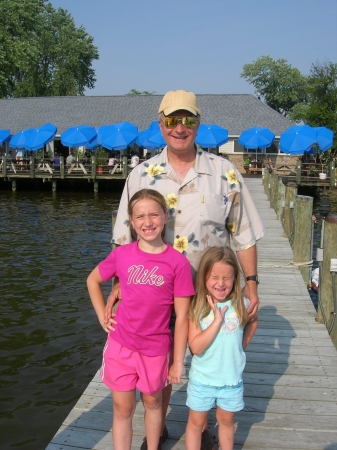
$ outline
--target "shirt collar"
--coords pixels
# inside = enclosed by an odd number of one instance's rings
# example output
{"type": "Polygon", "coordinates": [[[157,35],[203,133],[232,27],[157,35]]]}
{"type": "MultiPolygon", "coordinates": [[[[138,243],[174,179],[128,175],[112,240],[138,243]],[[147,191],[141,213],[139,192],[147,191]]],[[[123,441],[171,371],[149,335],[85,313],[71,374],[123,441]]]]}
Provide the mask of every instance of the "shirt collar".
{"type": "MultiPolygon", "coordinates": [[[[202,173],[210,175],[213,173],[213,166],[210,161],[215,158],[206,152],[203,151],[202,148],[197,145],[196,161],[195,162],[194,169],[196,173],[202,173]]],[[[169,163],[167,153],[167,145],[163,150],[160,154],[156,155],[156,164],[164,167],[163,173],[168,173],[169,163]]]]}

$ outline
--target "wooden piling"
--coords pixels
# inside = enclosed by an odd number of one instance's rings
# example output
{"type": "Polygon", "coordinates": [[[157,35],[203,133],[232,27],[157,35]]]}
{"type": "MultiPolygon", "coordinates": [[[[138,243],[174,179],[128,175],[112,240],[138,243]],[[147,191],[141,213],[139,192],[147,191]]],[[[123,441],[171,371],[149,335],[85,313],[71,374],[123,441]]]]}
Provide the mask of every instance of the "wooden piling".
{"type": "Polygon", "coordinates": [[[15,192],[16,192],[16,181],[14,178],[12,181],[12,191],[15,192]]]}
{"type": "MultiPolygon", "coordinates": [[[[313,197],[298,195],[295,200],[294,215],[295,229],[293,246],[294,260],[294,264],[298,264],[309,263],[312,259],[312,230],[311,232],[312,225],[313,203],[313,197]]],[[[307,286],[311,283],[311,265],[306,265],[304,266],[299,266],[303,279],[307,286]]]]}
{"type": "Polygon", "coordinates": [[[65,167],[64,156],[60,156],[60,178],[63,179],[65,178],[65,167]]]}
{"type": "Polygon", "coordinates": [[[52,192],[56,192],[57,188],[57,184],[56,180],[52,180],[52,192]]]}
{"type": "MultiPolygon", "coordinates": [[[[337,214],[328,214],[325,221],[323,236],[323,259],[320,283],[320,295],[321,305],[323,309],[326,320],[326,326],[328,330],[331,328],[334,316],[337,312],[333,309],[336,307],[336,301],[334,302],[333,294],[337,292],[337,286],[336,277],[333,279],[330,269],[331,259],[337,259],[337,214]],[[334,293],[333,290],[333,280],[334,282],[334,293]]],[[[337,348],[337,320],[336,318],[334,325],[330,331],[330,337],[335,347],[337,348]]],[[[316,320],[321,323],[324,323],[322,312],[318,306],[318,308],[316,320]]]]}
{"type": "Polygon", "coordinates": [[[273,209],[276,210],[277,197],[278,183],[278,176],[274,173],[272,173],[270,179],[271,188],[270,195],[270,204],[273,209]]]}
{"type": "Polygon", "coordinates": [[[284,218],[283,229],[284,227],[284,237],[288,238],[291,245],[292,245],[294,234],[293,236],[294,230],[294,204],[297,193],[298,188],[297,184],[287,184],[286,189],[285,199],[284,218]]]}
{"type": "Polygon", "coordinates": [[[98,181],[96,180],[94,180],[94,193],[98,193],[98,181]]]}
{"type": "Polygon", "coordinates": [[[35,178],[35,157],[33,156],[31,156],[30,159],[29,177],[31,178],[35,178]]]}
{"type": "Polygon", "coordinates": [[[5,178],[7,175],[7,158],[4,154],[4,156],[2,156],[2,176],[5,178]]]}
{"type": "Polygon", "coordinates": [[[278,220],[281,220],[282,215],[283,211],[283,202],[285,202],[285,186],[283,183],[281,178],[279,178],[278,181],[278,186],[277,195],[276,206],[275,210],[277,215],[278,220]]]}

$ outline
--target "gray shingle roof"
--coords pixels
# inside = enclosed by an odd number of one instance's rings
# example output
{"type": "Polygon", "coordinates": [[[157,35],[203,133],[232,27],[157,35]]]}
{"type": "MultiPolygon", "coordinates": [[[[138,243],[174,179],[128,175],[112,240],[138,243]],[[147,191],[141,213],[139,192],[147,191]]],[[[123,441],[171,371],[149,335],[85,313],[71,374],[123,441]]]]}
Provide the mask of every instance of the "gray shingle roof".
{"type": "MultiPolygon", "coordinates": [[[[163,95],[135,96],[96,96],[19,98],[11,99],[0,99],[0,129],[10,129],[12,135],[24,129],[32,127],[38,127],[47,122],[51,122],[58,127],[57,135],[59,135],[69,127],[84,124],[98,127],[102,125],[128,121],[137,125],[140,131],[147,128],[153,120],[158,119],[157,111],[163,95]]],[[[277,136],[294,124],[250,94],[202,94],[197,96],[201,112],[202,123],[214,123],[227,128],[230,136],[237,136],[244,130],[254,126],[269,127],[277,136]]]]}

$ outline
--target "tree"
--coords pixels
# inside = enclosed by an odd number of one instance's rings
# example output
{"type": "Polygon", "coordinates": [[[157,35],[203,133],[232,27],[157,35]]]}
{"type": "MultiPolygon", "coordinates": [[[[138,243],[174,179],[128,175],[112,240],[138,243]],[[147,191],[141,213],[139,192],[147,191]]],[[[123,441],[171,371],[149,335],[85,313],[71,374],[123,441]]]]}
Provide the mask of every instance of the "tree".
{"type": "Polygon", "coordinates": [[[97,48],[93,44],[93,38],[87,34],[83,26],[77,29],[73,20],[69,13],[61,8],[55,10],[50,3],[40,0],[2,0],[0,13],[8,12],[6,26],[0,29],[0,43],[4,42],[4,53],[0,55],[0,95],[3,97],[83,95],[86,87],[90,88],[94,87],[95,79],[95,73],[91,66],[93,60],[98,58],[97,48]],[[13,45],[10,37],[14,30],[16,38],[13,45]],[[3,71],[2,62],[7,58],[9,62],[3,71]],[[26,19],[26,7],[30,7],[30,14],[26,19]],[[15,49],[15,58],[11,58],[11,52],[15,49]],[[23,7],[18,8],[23,2],[23,7]],[[6,11],[3,10],[6,3],[6,11]]]}
{"type": "Polygon", "coordinates": [[[151,92],[144,90],[146,91],[139,91],[135,89],[131,89],[127,94],[124,94],[128,96],[139,95],[153,95],[157,92],[153,91],[155,92],[151,92]]]}
{"type": "Polygon", "coordinates": [[[308,79],[309,105],[305,115],[306,122],[312,126],[325,126],[337,133],[337,64],[330,62],[312,64],[310,75],[308,79]]]}
{"type": "Polygon", "coordinates": [[[273,60],[270,56],[262,56],[250,64],[244,64],[241,76],[246,79],[248,83],[252,84],[255,88],[255,92],[259,94],[269,106],[283,115],[287,116],[294,105],[301,102],[306,102],[307,96],[307,78],[296,68],[294,68],[284,59],[273,60]]]}

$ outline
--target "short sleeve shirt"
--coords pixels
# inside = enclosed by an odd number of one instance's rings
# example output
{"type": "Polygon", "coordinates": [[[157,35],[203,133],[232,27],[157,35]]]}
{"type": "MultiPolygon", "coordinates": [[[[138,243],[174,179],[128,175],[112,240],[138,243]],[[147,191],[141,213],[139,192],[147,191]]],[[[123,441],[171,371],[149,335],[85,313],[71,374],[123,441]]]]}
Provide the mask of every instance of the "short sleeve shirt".
{"type": "Polygon", "coordinates": [[[211,246],[229,246],[230,235],[236,251],[244,250],[254,245],[256,241],[264,236],[265,230],[251,197],[242,177],[235,166],[226,159],[210,153],[205,152],[197,146],[195,165],[189,171],[182,183],[168,161],[167,150],[166,146],[161,153],[138,165],[130,174],[126,181],[120,203],[112,242],[119,245],[131,242],[131,236],[127,210],[128,202],[134,193],[143,188],[151,188],[157,190],[165,197],[169,211],[169,218],[165,230],[165,241],[171,244],[176,249],[187,256],[193,268],[197,270],[201,258],[205,250],[211,246]]]}
{"type": "MultiPolygon", "coordinates": [[[[229,301],[216,304],[221,309],[228,305],[228,309],[225,313],[224,322],[215,338],[209,347],[201,355],[193,355],[189,374],[189,378],[205,385],[210,385],[219,387],[226,386],[235,386],[242,381],[242,376],[246,361],[246,356],[242,346],[243,334],[244,328],[239,325],[239,319],[230,299],[229,301]]],[[[200,327],[204,332],[214,320],[214,314],[212,309],[208,315],[200,321],[200,327]]],[[[244,298],[246,309],[249,305],[249,299],[244,298]]]]}
{"type": "Polygon", "coordinates": [[[114,276],[119,277],[123,297],[118,306],[116,313],[116,322],[115,331],[108,335],[127,348],[148,356],[166,355],[171,347],[171,333],[169,329],[170,316],[174,307],[174,297],[189,297],[194,295],[194,291],[191,267],[186,257],[175,250],[169,245],[162,253],[156,254],[146,253],[139,249],[137,241],[128,245],[119,247],[112,251],[109,256],[98,265],[99,272],[103,280],[107,281],[114,276]]]}

